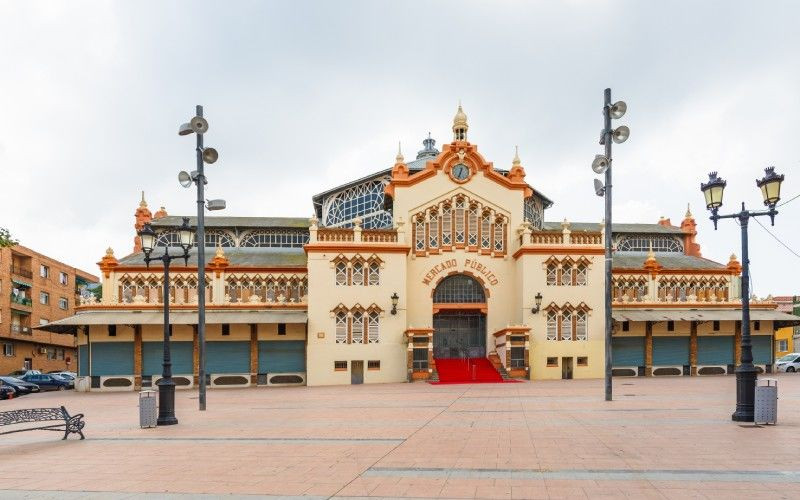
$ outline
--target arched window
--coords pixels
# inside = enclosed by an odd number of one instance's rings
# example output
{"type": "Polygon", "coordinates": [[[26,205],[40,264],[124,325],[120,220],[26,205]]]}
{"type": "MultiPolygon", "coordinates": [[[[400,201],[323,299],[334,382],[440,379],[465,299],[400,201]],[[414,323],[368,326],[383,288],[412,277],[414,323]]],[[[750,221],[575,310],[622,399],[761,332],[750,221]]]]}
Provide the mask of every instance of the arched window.
{"type": "Polygon", "coordinates": [[[498,252],[503,252],[504,250],[504,221],[502,217],[498,217],[495,221],[494,230],[494,250],[498,252]]]}
{"type": "Polygon", "coordinates": [[[179,232],[175,230],[169,230],[167,231],[161,232],[158,236],[154,245],[157,247],[181,247],[179,232]]]}
{"type": "Polygon", "coordinates": [[[260,230],[250,231],[241,238],[240,247],[271,247],[296,248],[303,247],[309,240],[309,234],[305,231],[276,229],[270,229],[266,230],[260,230]]]}
{"type": "Polygon", "coordinates": [[[543,221],[543,205],[540,199],[534,196],[524,199],[524,219],[532,225],[533,229],[541,230],[543,221]]]}
{"type": "Polygon", "coordinates": [[[336,337],[336,343],[347,343],[348,330],[347,325],[347,312],[339,310],[336,314],[336,329],[335,333],[336,337]]]}
{"type": "Polygon", "coordinates": [[[578,311],[576,314],[575,340],[581,341],[582,340],[587,340],[587,313],[584,311],[578,311]]]}
{"type": "Polygon", "coordinates": [[[442,219],[441,223],[442,229],[442,246],[452,246],[452,212],[450,204],[445,204],[442,209],[442,219]]]}
{"type": "Polygon", "coordinates": [[[430,214],[429,223],[429,248],[438,248],[439,236],[439,229],[438,231],[439,222],[438,215],[434,212],[430,214]]]}
{"type": "Polygon", "coordinates": [[[364,344],[364,313],[360,311],[355,311],[352,316],[352,343],[357,344],[364,344]]]}
{"type": "Polygon", "coordinates": [[[546,284],[549,286],[555,286],[558,284],[557,277],[558,267],[555,262],[552,262],[547,265],[546,276],[546,284]]]}
{"type": "Polygon", "coordinates": [[[568,286],[572,285],[572,269],[573,271],[572,263],[568,261],[562,263],[561,278],[561,286],[568,286]]]}
{"type": "Polygon", "coordinates": [[[677,237],[662,235],[627,235],[620,237],[617,246],[617,251],[629,251],[646,252],[650,250],[651,246],[654,252],[684,252],[683,245],[677,237]]]}
{"type": "Polygon", "coordinates": [[[463,274],[459,274],[444,278],[437,286],[434,293],[433,303],[485,303],[486,299],[483,287],[478,281],[471,277],[463,274]]]}
{"type": "Polygon", "coordinates": [[[487,250],[491,249],[491,215],[489,211],[485,211],[482,216],[481,221],[481,249],[487,250]]]}
{"type": "Polygon", "coordinates": [[[331,195],[323,201],[322,212],[323,225],[331,227],[351,227],[356,216],[363,218],[362,227],[366,229],[392,227],[392,215],[384,208],[384,190],[390,179],[388,175],[380,178],[366,181],[343,190],[331,195]]]}
{"type": "Polygon", "coordinates": [[[586,264],[581,263],[576,266],[576,285],[580,286],[584,286],[588,283],[587,279],[588,273],[588,269],[586,264]]]}
{"type": "Polygon", "coordinates": [[[465,203],[463,198],[457,198],[455,206],[455,244],[463,244],[465,241],[465,203]]]}
{"type": "Polygon", "coordinates": [[[477,204],[473,203],[469,208],[468,217],[468,245],[472,247],[477,247],[478,243],[478,208],[477,204]]]}
{"type": "Polygon", "coordinates": [[[336,280],[335,282],[337,286],[346,286],[348,282],[347,277],[347,266],[345,262],[338,262],[336,265],[336,280]]]}
{"type": "Polygon", "coordinates": [[[561,340],[572,340],[572,313],[569,311],[563,311],[561,319],[561,340]]]}
{"type": "Polygon", "coordinates": [[[368,275],[368,284],[371,286],[375,286],[379,285],[380,279],[380,264],[377,262],[372,262],[369,264],[368,275]]]}
{"type": "Polygon", "coordinates": [[[368,315],[368,343],[379,343],[379,321],[380,315],[378,311],[371,311],[368,315]]]}
{"type": "Polygon", "coordinates": [[[423,218],[421,215],[417,217],[415,225],[415,250],[420,251],[424,251],[426,247],[425,242],[426,235],[425,234],[425,223],[423,218]]]}
{"type": "MultiPolygon", "coordinates": [[[[205,246],[208,248],[223,247],[227,248],[236,246],[232,237],[226,232],[218,230],[206,230],[204,237],[205,241],[205,246]]],[[[198,244],[195,240],[195,246],[198,244]]]]}
{"type": "Polygon", "coordinates": [[[364,286],[364,265],[361,261],[357,261],[352,264],[352,285],[359,286],[364,286]]]}
{"type": "Polygon", "coordinates": [[[558,316],[556,311],[550,310],[547,314],[547,319],[546,336],[547,340],[552,340],[554,341],[558,339],[557,317],[558,316]]]}

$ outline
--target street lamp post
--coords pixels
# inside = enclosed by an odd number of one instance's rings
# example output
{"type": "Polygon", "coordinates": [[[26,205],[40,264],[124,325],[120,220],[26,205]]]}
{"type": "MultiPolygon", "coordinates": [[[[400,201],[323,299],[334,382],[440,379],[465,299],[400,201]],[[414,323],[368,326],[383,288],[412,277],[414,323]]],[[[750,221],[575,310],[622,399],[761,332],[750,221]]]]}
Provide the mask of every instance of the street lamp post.
{"type": "Polygon", "coordinates": [[[743,201],[740,212],[719,216],[718,211],[722,204],[724,190],[727,183],[714,172],[709,173],[709,181],[701,184],[701,190],[704,194],[707,208],[712,213],[709,219],[713,221],[715,230],[719,219],[733,218],[737,219],[741,229],[742,262],[741,293],[742,307],[741,334],[741,362],[735,371],[737,388],[736,392],[737,400],[735,411],[732,415],[732,421],[750,422],[754,421],[754,401],[757,372],[754,366],[750,330],[750,307],[748,233],[748,222],[751,217],[770,216],[772,226],[778,212],[775,207],[780,199],[780,188],[785,176],[776,174],[773,167],[767,167],[763,178],[755,182],[761,190],[764,202],[769,210],[755,211],[747,211],[743,201]]]}
{"type": "Polygon", "coordinates": [[[182,258],[188,264],[189,250],[192,244],[193,234],[190,227],[188,218],[184,218],[179,233],[180,244],[184,255],[169,255],[169,246],[165,246],[163,255],[159,257],[151,257],[151,253],[155,246],[156,234],[149,223],[145,224],[142,230],[138,233],[141,239],[145,262],[147,266],[153,261],[161,261],[163,265],[163,353],[162,376],[157,383],[159,390],[159,411],[156,425],[174,425],[178,423],[175,413],[175,383],[172,377],[172,369],[170,343],[170,321],[169,317],[170,287],[169,267],[172,260],[176,258],[182,258]]]}
{"type": "Polygon", "coordinates": [[[201,105],[196,105],[196,116],[179,127],[179,135],[188,135],[194,133],[196,137],[196,170],[189,173],[182,170],[179,174],[179,183],[187,189],[194,182],[197,187],[197,218],[196,237],[198,253],[198,324],[197,328],[198,346],[199,410],[206,410],[205,335],[205,241],[204,212],[206,207],[210,210],[220,210],[225,208],[225,200],[208,200],[207,206],[204,196],[204,187],[207,182],[204,172],[204,163],[212,164],[218,160],[218,153],[214,148],[204,147],[203,136],[207,131],[209,126],[207,121],[203,117],[203,109],[201,105]]]}
{"type": "Polygon", "coordinates": [[[612,143],[620,144],[626,141],[631,133],[627,126],[622,126],[612,129],[611,124],[612,119],[619,119],[627,112],[627,105],[623,100],[612,104],[611,97],[611,89],[607,88],[604,92],[604,102],[603,111],[604,125],[601,133],[600,144],[605,146],[604,155],[597,155],[591,165],[593,171],[597,174],[605,174],[605,184],[598,179],[594,180],[596,195],[605,197],[605,212],[604,225],[605,239],[604,243],[605,249],[605,380],[605,401],[612,401],[612,329],[613,325],[612,310],[612,177],[612,143]]]}

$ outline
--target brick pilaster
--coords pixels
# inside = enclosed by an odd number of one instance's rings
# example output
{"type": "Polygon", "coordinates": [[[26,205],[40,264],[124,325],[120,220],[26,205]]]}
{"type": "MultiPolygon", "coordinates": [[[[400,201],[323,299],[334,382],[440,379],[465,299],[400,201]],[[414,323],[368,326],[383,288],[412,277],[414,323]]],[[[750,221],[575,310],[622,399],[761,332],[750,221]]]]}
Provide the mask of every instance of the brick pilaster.
{"type": "Polygon", "coordinates": [[[257,378],[259,362],[258,341],[258,328],[256,324],[250,324],[250,378],[251,384],[256,385],[257,383],[257,378]]]}
{"type": "Polygon", "coordinates": [[[689,354],[690,372],[692,376],[697,376],[697,355],[698,349],[697,326],[698,326],[696,321],[691,321],[690,340],[690,350],[689,354]]]}
{"type": "Polygon", "coordinates": [[[141,390],[142,386],[142,325],[134,325],[134,390],[141,390]]]}
{"type": "Polygon", "coordinates": [[[734,344],[734,362],[735,366],[741,365],[741,358],[742,326],[741,321],[735,321],[734,344]]]}
{"type": "Polygon", "coordinates": [[[652,376],[653,354],[653,343],[652,326],[652,322],[647,321],[645,325],[646,326],[645,335],[645,376],[648,377],[652,376]]]}

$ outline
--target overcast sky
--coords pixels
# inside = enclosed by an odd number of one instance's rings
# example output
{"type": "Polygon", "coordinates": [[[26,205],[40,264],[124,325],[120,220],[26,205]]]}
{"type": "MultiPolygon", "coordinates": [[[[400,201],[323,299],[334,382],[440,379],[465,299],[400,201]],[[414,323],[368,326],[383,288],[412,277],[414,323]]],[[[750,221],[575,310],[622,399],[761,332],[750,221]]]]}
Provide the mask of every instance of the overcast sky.
{"type": "MultiPolygon", "coordinates": [[[[789,2],[488,1],[482,2],[299,2],[36,2],[0,1],[0,162],[3,199],[0,220],[24,245],[91,272],[109,245],[119,258],[132,250],[134,214],[142,189],[153,211],[163,204],[171,215],[195,213],[194,191],[179,187],[176,173],[194,166],[194,137],[178,137],[177,126],[192,116],[195,104],[203,104],[210,126],[205,145],[218,148],[220,160],[208,169],[207,196],[227,199],[227,216],[311,216],[311,195],[392,165],[399,139],[409,160],[429,130],[439,145],[451,139],[452,118],[460,99],[469,118],[469,138],[496,167],[509,168],[517,144],[529,184],[555,201],[547,220],[601,221],[603,201],[594,195],[590,163],[597,152],[604,87],[629,104],[628,114],[618,122],[632,128],[631,140],[615,147],[615,222],[656,222],[662,214],[679,225],[689,202],[696,217],[703,256],[723,262],[741,251],[738,225],[722,220],[716,233],[707,218],[699,186],[712,169],[728,180],[725,211],[733,210],[744,200],[750,208],[763,208],[755,182],[770,164],[786,175],[784,200],[800,194],[800,4],[789,2]]],[[[749,231],[753,281],[756,295],[800,293],[800,260],[753,222],[749,231]]],[[[800,198],[782,208],[772,232],[800,254],[800,198]]]]}

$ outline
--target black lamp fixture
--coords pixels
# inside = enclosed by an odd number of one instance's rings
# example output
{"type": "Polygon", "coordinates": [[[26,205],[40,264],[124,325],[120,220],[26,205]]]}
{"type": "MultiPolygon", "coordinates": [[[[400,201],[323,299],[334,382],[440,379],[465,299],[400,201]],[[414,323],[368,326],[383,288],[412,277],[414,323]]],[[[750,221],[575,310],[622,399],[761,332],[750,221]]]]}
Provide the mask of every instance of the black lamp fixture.
{"type": "Polygon", "coordinates": [[[732,421],[754,422],[754,406],[755,388],[757,381],[757,371],[753,364],[752,344],[750,330],[750,282],[748,240],[748,225],[750,217],[769,216],[774,226],[774,217],[778,214],[776,208],[780,198],[780,188],[785,175],[775,173],[773,166],[766,168],[764,178],[755,181],[762,193],[764,204],[769,209],[760,211],[747,210],[743,202],[739,212],[719,216],[718,211],[722,204],[726,181],[717,176],[717,172],[710,172],[708,182],[701,184],[701,190],[704,194],[707,208],[711,213],[710,217],[716,231],[718,219],[730,218],[737,219],[741,232],[742,261],[741,292],[742,313],[741,322],[741,362],[735,371],[736,379],[736,407],[732,417],[732,421]]]}
{"type": "Polygon", "coordinates": [[[535,307],[532,308],[531,311],[532,314],[537,314],[540,310],[543,297],[541,293],[539,291],[534,298],[535,298],[535,307]]]}
{"type": "Polygon", "coordinates": [[[156,243],[156,233],[148,222],[138,234],[140,238],[144,255],[144,260],[148,268],[151,261],[162,261],[164,277],[163,282],[163,349],[162,376],[157,383],[159,390],[159,411],[157,421],[157,425],[174,425],[178,423],[175,413],[175,383],[172,377],[172,370],[170,340],[170,320],[169,316],[170,284],[169,269],[171,261],[176,258],[183,258],[185,263],[188,264],[189,250],[193,243],[194,233],[189,225],[189,218],[184,216],[182,226],[178,229],[179,243],[183,251],[183,255],[169,255],[169,246],[165,246],[164,253],[161,257],[150,257],[156,243]]]}
{"type": "Polygon", "coordinates": [[[392,307],[391,312],[392,316],[397,314],[397,307],[399,299],[397,292],[394,292],[390,298],[391,298],[392,307]]]}

